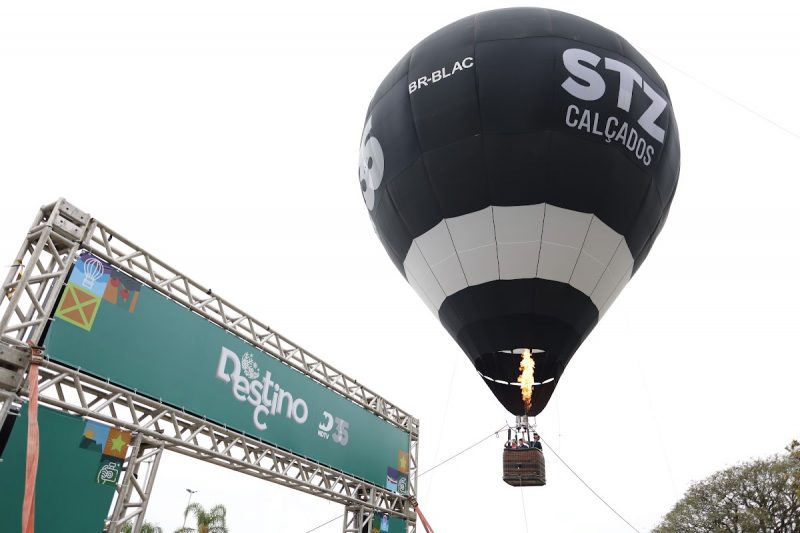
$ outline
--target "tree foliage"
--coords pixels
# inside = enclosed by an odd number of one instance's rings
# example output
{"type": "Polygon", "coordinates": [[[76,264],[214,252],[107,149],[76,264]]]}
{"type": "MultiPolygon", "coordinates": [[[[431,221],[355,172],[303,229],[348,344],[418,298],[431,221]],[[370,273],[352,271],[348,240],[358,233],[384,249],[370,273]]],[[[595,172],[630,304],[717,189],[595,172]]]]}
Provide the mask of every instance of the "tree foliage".
{"type": "Polygon", "coordinates": [[[708,478],[692,485],[684,496],[664,518],[659,526],[654,529],[652,533],[749,533],[753,532],[776,533],[800,532],[800,442],[794,440],[786,449],[787,453],[773,456],[766,459],[757,459],[719,471],[708,478]]]}
{"type": "Polygon", "coordinates": [[[186,508],[184,513],[185,517],[192,513],[196,521],[196,529],[187,527],[180,528],[174,533],[228,533],[226,522],[226,508],[222,505],[217,505],[208,510],[204,509],[199,503],[192,503],[186,508]]]}
{"type": "MultiPolygon", "coordinates": [[[[140,533],[163,533],[163,529],[156,525],[149,522],[144,522],[140,530],[140,533]]],[[[133,525],[129,522],[124,523],[121,529],[122,533],[132,533],[133,529],[133,525]]]]}

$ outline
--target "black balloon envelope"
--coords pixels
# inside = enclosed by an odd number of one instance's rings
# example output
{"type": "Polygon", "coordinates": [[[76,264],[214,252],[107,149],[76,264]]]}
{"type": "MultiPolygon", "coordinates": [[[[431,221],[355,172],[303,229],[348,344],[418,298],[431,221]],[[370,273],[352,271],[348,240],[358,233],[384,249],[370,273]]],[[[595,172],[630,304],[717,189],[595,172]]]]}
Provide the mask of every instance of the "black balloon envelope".
{"type": "Polygon", "coordinates": [[[368,108],[361,142],[359,178],[364,199],[377,233],[392,261],[468,356],[496,397],[513,414],[538,414],[544,408],[571,357],[645,259],[665,220],[677,186],[680,158],[678,133],[667,88],[655,70],[631,45],[615,33],[579,17],[546,9],[515,8],[487,12],[465,18],[437,31],[413,48],[384,79],[368,108]],[[536,368],[532,404],[523,403],[519,382],[521,354],[531,353],[536,368]]]}

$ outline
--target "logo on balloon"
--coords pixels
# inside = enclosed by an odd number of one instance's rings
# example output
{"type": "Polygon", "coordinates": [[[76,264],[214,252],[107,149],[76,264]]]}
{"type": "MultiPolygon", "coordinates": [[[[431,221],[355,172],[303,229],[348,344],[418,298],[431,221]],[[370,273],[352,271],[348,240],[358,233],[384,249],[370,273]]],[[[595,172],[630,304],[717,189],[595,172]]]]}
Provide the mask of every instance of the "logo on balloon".
{"type": "Polygon", "coordinates": [[[602,58],[589,51],[578,48],[570,48],[563,52],[563,64],[571,75],[562,83],[562,87],[573,96],[584,101],[596,101],[605,95],[607,86],[604,76],[597,70],[602,60],[605,72],[617,73],[619,84],[616,108],[626,112],[631,112],[631,104],[635,86],[639,86],[644,96],[649,99],[649,105],[636,121],[656,142],[663,143],[665,138],[665,130],[655,122],[664,112],[668,104],[667,100],[651,87],[635,69],[624,63],[608,57],[602,58]]]}
{"type": "Polygon", "coordinates": [[[381,184],[384,171],[384,158],[382,148],[377,138],[372,135],[372,117],[370,116],[365,125],[362,135],[359,156],[359,180],[364,200],[369,210],[373,209],[375,201],[375,192],[381,184]]]}

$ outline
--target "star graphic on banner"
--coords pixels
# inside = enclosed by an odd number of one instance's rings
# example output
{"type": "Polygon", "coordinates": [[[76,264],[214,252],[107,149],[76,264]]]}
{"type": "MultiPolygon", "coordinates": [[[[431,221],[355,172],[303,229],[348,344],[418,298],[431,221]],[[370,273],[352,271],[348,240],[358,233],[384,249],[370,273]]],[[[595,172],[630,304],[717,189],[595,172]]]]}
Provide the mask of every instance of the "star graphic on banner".
{"type": "Polygon", "coordinates": [[[398,471],[399,470],[403,471],[407,470],[407,457],[403,455],[401,455],[399,459],[398,471]]]}
{"type": "Polygon", "coordinates": [[[112,443],[111,450],[113,451],[117,451],[121,452],[126,443],[125,444],[125,440],[120,436],[122,435],[118,435],[110,442],[112,443]]]}

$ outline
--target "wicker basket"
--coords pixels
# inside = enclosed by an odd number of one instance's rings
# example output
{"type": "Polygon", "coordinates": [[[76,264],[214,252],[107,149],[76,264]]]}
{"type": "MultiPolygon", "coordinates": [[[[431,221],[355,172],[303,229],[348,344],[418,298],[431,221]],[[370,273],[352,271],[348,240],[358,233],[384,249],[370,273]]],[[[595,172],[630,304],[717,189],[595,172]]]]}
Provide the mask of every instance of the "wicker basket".
{"type": "Polygon", "coordinates": [[[514,486],[542,486],[546,484],[545,471],[545,463],[543,454],[540,449],[528,448],[515,448],[517,449],[505,448],[503,454],[503,480],[508,484],[514,486]]]}

